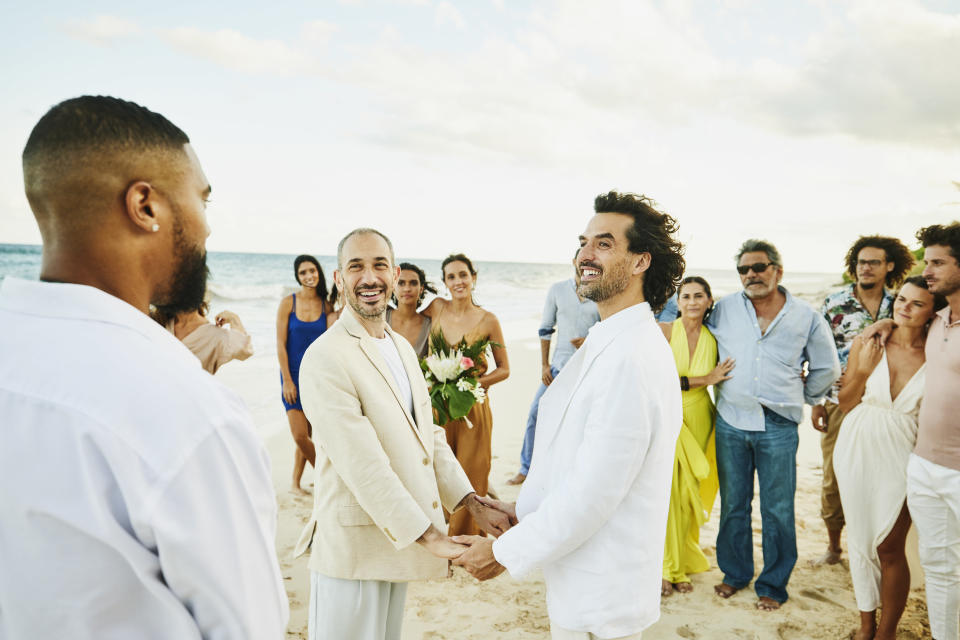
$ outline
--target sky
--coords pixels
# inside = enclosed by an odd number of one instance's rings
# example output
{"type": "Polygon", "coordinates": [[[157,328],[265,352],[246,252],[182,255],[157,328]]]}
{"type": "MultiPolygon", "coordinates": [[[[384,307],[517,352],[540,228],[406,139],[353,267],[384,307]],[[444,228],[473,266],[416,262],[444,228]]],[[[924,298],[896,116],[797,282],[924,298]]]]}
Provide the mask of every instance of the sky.
{"type": "Polygon", "coordinates": [[[779,246],[787,271],[839,271],[847,248],[860,234],[894,235],[915,247],[914,232],[921,226],[960,218],[960,0],[685,0],[645,1],[371,0],[191,3],[34,2],[5,7],[0,25],[0,242],[41,243],[23,192],[20,153],[33,125],[54,103],[82,94],[116,95],[162,113],[188,133],[212,185],[209,250],[332,254],[341,235],[358,226],[376,227],[391,237],[399,255],[438,258],[460,250],[477,259],[566,263],[592,213],[594,197],[611,189],[645,194],[676,219],[690,266],[726,269],[743,239],[761,237],[779,246]]]}

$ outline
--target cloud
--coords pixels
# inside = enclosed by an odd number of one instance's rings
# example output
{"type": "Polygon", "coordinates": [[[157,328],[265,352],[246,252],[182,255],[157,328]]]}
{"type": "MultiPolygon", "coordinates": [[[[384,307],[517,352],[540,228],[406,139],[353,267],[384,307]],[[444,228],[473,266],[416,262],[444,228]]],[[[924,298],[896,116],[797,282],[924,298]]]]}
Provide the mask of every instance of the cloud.
{"type": "MultiPolygon", "coordinates": [[[[655,4],[613,0],[588,3],[560,0],[532,9],[512,31],[479,36],[482,45],[440,57],[415,43],[397,37],[364,51],[350,80],[368,88],[384,114],[379,133],[370,134],[385,144],[459,153],[472,148],[481,153],[500,152],[534,163],[564,153],[556,132],[606,134],[620,127],[641,137],[655,126],[690,127],[707,120],[718,119],[799,139],[838,136],[863,141],[926,148],[951,148],[960,143],[960,78],[947,61],[960,59],[960,16],[938,13],[902,0],[854,0],[838,9],[808,7],[814,17],[800,29],[772,33],[754,24],[750,34],[741,33],[745,18],[725,10],[711,17],[697,10],[660,9],[655,4]],[[787,45],[770,46],[780,36],[798,48],[776,58],[787,45]],[[739,35],[734,43],[717,41],[717,30],[739,35]]],[[[458,25],[453,17],[440,18],[445,2],[437,6],[437,23],[458,25]]],[[[729,7],[744,7],[751,3],[735,0],[729,7]]]]}
{"type": "Polygon", "coordinates": [[[134,21],[116,16],[106,15],[102,15],[86,20],[71,20],[63,24],[61,29],[73,37],[101,46],[108,45],[141,32],[139,25],[134,21]]]}
{"type": "MultiPolygon", "coordinates": [[[[237,71],[256,74],[269,74],[285,76],[313,72],[316,67],[316,61],[310,56],[278,40],[258,40],[233,30],[225,29],[209,32],[190,27],[180,27],[172,29],[159,31],[160,37],[175,49],[237,71]]],[[[315,36],[322,29],[312,22],[306,29],[315,36]]]]}
{"type": "Polygon", "coordinates": [[[956,73],[950,60],[960,60],[960,15],[941,14],[910,3],[880,1],[855,4],[843,20],[833,24],[811,41],[803,64],[793,67],[775,65],[745,73],[752,115],[769,125],[794,134],[844,134],[860,139],[938,147],[956,147],[960,140],[960,73],[956,73]]]}
{"type": "Polygon", "coordinates": [[[301,30],[301,37],[304,42],[316,45],[324,45],[328,43],[332,37],[339,29],[338,25],[320,20],[315,20],[304,24],[301,30]]]}
{"type": "Polygon", "coordinates": [[[445,26],[449,25],[461,30],[465,28],[466,24],[465,20],[459,10],[448,2],[444,1],[438,3],[435,9],[435,21],[438,26],[445,26]]]}

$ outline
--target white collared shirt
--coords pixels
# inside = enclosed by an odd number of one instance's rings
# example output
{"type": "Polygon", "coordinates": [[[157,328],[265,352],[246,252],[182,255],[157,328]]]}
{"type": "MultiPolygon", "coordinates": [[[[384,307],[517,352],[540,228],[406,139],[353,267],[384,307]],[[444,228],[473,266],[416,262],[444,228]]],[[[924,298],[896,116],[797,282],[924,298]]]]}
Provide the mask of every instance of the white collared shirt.
{"type": "Polygon", "coordinates": [[[552,624],[567,629],[592,633],[603,638],[636,634],[658,620],[665,530],[676,444],[682,421],[682,405],[678,375],[672,353],[646,302],[620,311],[592,327],[584,343],[549,386],[540,403],[537,426],[537,438],[529,473],[519,494],[515,510],[521,521],[492,544],[495,557],[516,578],[540,567],[546,583],[548,613],[552,624]]]}
{"type": "Polygon", "coordinates": [[[283,638],[289,610],[275,552],[276,508],[268,457],[242,401],[203,370],[198,361],[176,338],[130,305],[98,289],[80,285],[33,282],[7,277],[0,286],[0,587],[0,639],[38,638],[105,639],[283,638]]]}

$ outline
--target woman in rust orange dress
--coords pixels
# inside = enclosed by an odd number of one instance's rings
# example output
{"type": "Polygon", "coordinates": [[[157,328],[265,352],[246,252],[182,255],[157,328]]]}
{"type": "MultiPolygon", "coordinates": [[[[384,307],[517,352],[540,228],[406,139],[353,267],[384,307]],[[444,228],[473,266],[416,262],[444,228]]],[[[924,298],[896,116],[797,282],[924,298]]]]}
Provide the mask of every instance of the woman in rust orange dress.
{"type": "MultiPolygon", "coordinates": [[[[443,283],[450,293],[451,299],[435,298],[423,313],[431,317],[433,334],[440,332],[449,345],[457,345],[462,337],[469,345],[478,340],[488,340],[498,346],[491,346],[496,368],[488,373],[485,361],[481,365],[480,385],[486,390],[509,377],[509,364],[501,328],[497,317],[474,303],[472,295],[478,274],[469,259],[463,253],[446,257],[442,264],[443,283]]],[[[488,479],[491,467],[492,418],[489,395],[486,400],[473,406],[465,419],[452,420],[444,425],[448,443],[467,474],[477,495],[486,496],[488,489],[488,479]]],[[[484,535],[465,508],[451,515],[449,523],[449,535],[484,535]]]]}

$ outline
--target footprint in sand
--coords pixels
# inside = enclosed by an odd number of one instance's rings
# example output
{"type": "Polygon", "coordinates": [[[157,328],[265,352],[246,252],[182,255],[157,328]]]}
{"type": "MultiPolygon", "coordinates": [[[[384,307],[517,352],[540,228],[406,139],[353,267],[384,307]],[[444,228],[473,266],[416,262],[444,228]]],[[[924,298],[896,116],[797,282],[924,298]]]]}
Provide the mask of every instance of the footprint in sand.
{"type": "Polygon", "coordinates": [[[699,638],[698,634],[685,625],[676,629],[676,634],[680,637],[690,639],[694,639],[699,638]]]}
{"type": "Polygon", "coordinates": [[[833,599],[816,590],[810,589],[804,589],[799,591],[799,595],[821,602],[833,605],[841,608],[845,608],[844,606],[833,599]]]}
{"type": "Polygon", "coordinates": [[[777,637],[781,640],[806,640],[809,636],[809,634],[803,632],[801,628],[794,624],[790,623],[785,623],[778,626],[777,631],[777,637]]]}

